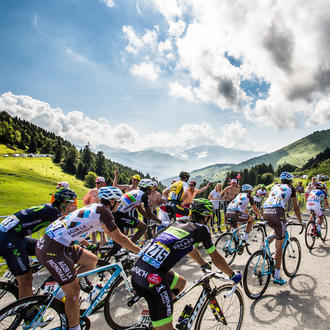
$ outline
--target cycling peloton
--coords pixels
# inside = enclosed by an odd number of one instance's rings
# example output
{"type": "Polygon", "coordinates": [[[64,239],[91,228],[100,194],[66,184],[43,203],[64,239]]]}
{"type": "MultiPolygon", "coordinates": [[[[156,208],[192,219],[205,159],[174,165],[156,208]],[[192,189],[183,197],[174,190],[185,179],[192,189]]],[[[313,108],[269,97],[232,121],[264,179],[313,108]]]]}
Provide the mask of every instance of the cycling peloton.
{"type": "Polygon", "coordinates": [[[284,285],[287,281],[280,277],[280,273],[282,257],[282,248],[286,233],[286,228],[285,209],[286,205],[291,198],[295,213],[300,223],[305,224],[302,220],[300,210],[297,201],[295,188],[292,186],[293,176],[290,172],[281,172],[280,177],[281,183],[273,185],[268,197],[263,205],[264,209],[263,217],[265,221],[268,221],[268,225],[275,231],[276,239],[275,268],[275,272],[273,281],[275,284],[284,285]]]}
{"type": "Polygon", "coordinates": [[[250,204],[260,220],[261,216],[258,208],[257,208],[251,195],[253,190],[252,186],[248,184],[244,184],[242,187],[242,193],[240,193],[231,201],[227,207],[227,211],[225,216],[226,220],[230,219],[234,220],[234,227],[236,226],[236,222],[247,222],[247,226],[244,234],[243,241],[249,245],[250,243],[248,240],[249,233],[251,232],[253,223],[253,218],[248,213],[247,207],[250,204]]]}
{"type": "MultiPolygon", "coordinates": [[[[324,216],[324,210],[322,209],[321,202],[323,198],[325,206],[325,207],[329,209],[329,205],[327,200],[327,196],[323,189],[323,183],[321,182],[316,182],[315,184],[315,188],[309,193],[307,201],[307,209],[311,211],[314,211],[315,215],[318,217],[316,234],[321,237],[321,227],[323,222],[324,216]]],[[[311,221],[312,219],[312,214],[311,216],[311,221]]]]}
{"type": "Polygon", "coordinates": [[[61,287],[65,294],[65,311],[69,324],[69,330],[80,330],[79,319],[79,298],[80,288],[76,273],[81,273],[94,268],[97,262],[97,258],[93,253],[88,251],[80,246],[74,244],[83,242],[87,236],[102,226],[108,236],[127,249],[135,253],[139,252],[140,248],[135,245],[129,238],[122,234],[115,223],[112,211],[115,212],[119,206],[122,195],[120,189],[108,186],[100,188],[98,193],[100,199],[100,203],[94,203],[72,212],[63,219],[60,218],[47,227],[45,235],[38,241],[36,249],[36,255],[38,259],[48,270],[61,287]],[[75,263],[79,265],[78,269],[75,268],[75,263]]]}
{"type": "Polygon", "coordinates": [[[29,256],[35,256],[35,248],[38,240],[27,236],[47,226],[52,222],[60,217],[64,214],[75,210],[76,206],[74,205],[77,193],[67,188],[62,187],[54,193],[54,200],[52,204],[44,204],[19,211],[8,217],[0,223],[0,255],[6,260],[8,268],[16,278],[18,285],[19,299],[33,295],[32,282],[33,278],[30,269],[30,265],[29,256]]]}
{"type": "Polygon", "coordinates": [[[214,265],[229,276],[234,282],[238,283],[242,277],[240,273],[234,273],[225,260],[217,251],[212,242],[209,229],[207,225],[209,220],[213,215],[213,205],[208,199],[195,199],[191,205],[191,221],[179,219],[158,236],[148,245],[139,252],[140,257],[137,261],[132,269],[132,283],[133,287],[139,295],[145,298],[148,304],[150,316],[154,328],[160,330],[173,329],[172,321],[173,315],[173,298],[185,287],[186,279],[172,270],[176,263],[180,260],[187,254],[191,257],[204,269],[210,268],[209,264],[205,262],[198,252],[194,247],[195,243],[202,242],[214,265]]]}

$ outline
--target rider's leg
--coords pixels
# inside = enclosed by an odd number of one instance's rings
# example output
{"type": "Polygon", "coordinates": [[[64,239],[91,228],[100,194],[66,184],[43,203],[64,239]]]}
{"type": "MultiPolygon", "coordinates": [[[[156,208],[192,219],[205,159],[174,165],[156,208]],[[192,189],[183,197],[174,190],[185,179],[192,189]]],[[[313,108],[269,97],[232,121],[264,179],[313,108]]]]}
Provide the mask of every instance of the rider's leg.
{"type": "Polygon", "coordinates": [[[247,221],[246,233],[249,234],[251,232],[253,223],[253,219],[252,216],[249,216],[248,223],[247,221]]]}
{"type": "Polygon", "coordinates": [[[19,300],[20,299],[31,296],[33,295],[32,284],[33,277],[31,272],[29,272],[27,273],[22,275],[16,276],[16,279],[18,283],[19,296],[19,300]]]}
{"type": "Polygon", "coordinates": [[[98,259],[96,255],[91,252],[86,250],[87,249],[83,249],[83,251],[80,257],[77,262],[77,263],[79,266],[77,269],[77,273],[82,273],[90,270],[95,268],[98,259]]]}
{"type": "Polygon", "coordinates": [[[174,273],[174,277],[170,287],[172,292],[172,298],[173,298],[179,294],[184,288],[186,284],[186,279],[182,276],[176,273],[174,273]]]}
{"type": "Polygon", "coordinates": [[[79,299],[80,293],[80,288],[78,279],[76,278],[75,280],[69,283],[62,286],[61,287],[65,293],[65,311],[68,321],[70,329],[76,326],[79,325],[80,313],[79,299]]]}
{"type": "Polygon", "coordinates": [[[132,242],[135,243],[140,239],[145,232],[147,228],[147,225],[144,223],[140,221],[139,221],[136,227],[137,229],[138,227],[138,230],[133,236],[131,239],[132,242]]]}
{"type": "Polygon", "coordinates": [[[284,237],[283,239],[279,239],[281,240],[276,239],[276,243],[275,244],[276,248],[275,259],[276,264],[275,267],[275,276],[276,278],[280,278],[280,273],[282,257],[282,248],[284,241],[284,237]]]}

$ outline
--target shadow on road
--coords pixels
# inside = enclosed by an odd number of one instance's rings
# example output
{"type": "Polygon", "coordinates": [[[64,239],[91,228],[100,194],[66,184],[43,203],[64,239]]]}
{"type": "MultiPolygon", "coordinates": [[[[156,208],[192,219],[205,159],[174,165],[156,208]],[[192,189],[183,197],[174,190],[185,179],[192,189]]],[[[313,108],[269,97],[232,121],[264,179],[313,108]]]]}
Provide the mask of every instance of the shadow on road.
{"type": "Polygon", "coordinates": [[[317,283],[315,279],[309,275],[301,274],[289,280],[289,285],[293,292],[280,287],[278,293],[265,295],[252,303],[250,309],[251,317],[260,324],[269,325],[276,323],[283,318],[282,324],[285,324],[285,319],[290,319],[289,323],[283,328],[298,329],[329,329],[329,323],[330,315],[327,309],[323,308],[323,301],[330,301],[330,298],[326,296],[316,296],[315,291],[317,287],[317,283]]]}

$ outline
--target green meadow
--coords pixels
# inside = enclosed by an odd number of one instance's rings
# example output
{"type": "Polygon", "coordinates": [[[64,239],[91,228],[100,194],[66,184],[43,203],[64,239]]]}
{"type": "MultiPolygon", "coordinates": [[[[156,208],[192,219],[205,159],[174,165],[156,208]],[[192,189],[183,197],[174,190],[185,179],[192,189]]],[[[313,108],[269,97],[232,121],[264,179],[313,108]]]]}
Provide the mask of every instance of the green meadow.
{"type": "Polygon", "coordinates": [[[57,181],[66,181],[70,184],[70,188],[74,190],[77,194],[78,200],[78,207],[83,207],[82,199],[89,189],[83,185],[83,181],[76,179],[74,176],[64,173],[61,168],[53,163],[50,158],[38,158],[4,157],[0,156],[0,216],[8,215],[25,208],[49,202],[51,197],[55,190],[57,181]]]}

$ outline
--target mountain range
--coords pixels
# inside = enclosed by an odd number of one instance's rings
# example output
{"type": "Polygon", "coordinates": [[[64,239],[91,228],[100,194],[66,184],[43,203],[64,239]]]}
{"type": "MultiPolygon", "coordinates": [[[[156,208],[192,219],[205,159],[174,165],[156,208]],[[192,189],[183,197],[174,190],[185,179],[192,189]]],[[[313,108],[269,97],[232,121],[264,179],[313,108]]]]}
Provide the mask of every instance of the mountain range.
{"type": "Polygon", "coordinates": [[[127,150],[110,148],[104,145],[97,146],[97,150],[102,150],[106,157],[110,158],[111,160],[139,170],[161,179],[176,175],[182,170],[191,171],[195,169],[211,165],[217,163],[237,164],[248,159],[261,155],[262,152],[246,151],[227,148],[217,145],[207,145],[191,148],[181,151],[176,151],[170,154],[168,148],[149,148],[139,151],[131,152],[127,150]]]}

